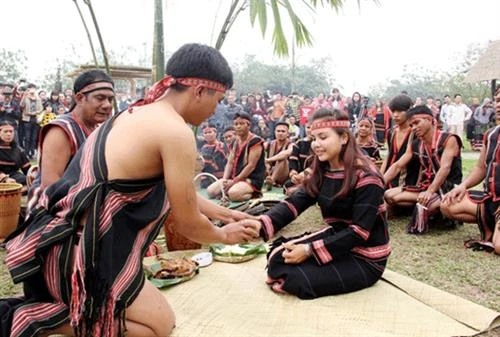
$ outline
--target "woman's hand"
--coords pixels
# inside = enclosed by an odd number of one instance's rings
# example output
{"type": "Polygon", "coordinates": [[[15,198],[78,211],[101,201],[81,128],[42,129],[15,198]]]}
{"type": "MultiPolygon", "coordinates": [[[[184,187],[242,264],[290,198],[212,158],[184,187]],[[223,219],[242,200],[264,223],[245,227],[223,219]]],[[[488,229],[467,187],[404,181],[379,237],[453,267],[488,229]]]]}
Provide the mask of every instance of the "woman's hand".
{"type": "Polygon", "coordinates": [[[288,264],[299,264],[303,262],[309,257],[307,251],[308,253],[308,251],[305,244],[298,244],[288,243],[289,242],[282,244],[285,249],[282,255],[284,259],[284,262],[288,264]]]}

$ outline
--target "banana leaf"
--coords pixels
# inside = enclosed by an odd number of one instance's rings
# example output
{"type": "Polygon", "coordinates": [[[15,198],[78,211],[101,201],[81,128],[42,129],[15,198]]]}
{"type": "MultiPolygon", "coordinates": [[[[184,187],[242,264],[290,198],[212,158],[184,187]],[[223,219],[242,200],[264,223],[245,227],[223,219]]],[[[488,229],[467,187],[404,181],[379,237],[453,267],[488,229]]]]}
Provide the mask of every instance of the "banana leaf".
{"type": "Polygon", "coordinates": [[[195,271],[191,275],[182,277],[178,277],[165,279],[154,278],[153,275],[162,268],[161,267],[160,263],[154,263],[144,267],[144,272],[148,280],[157,288],[163,288],[175,285],[189,280],[199,273],[199,268],[197,267],[195,271]]]}
{"type": "Polygon", "coordinates": [[[217,244],[213,244],[209,245],[209,249],[214,255],[223,256],[246,256],[251,255],[266,254],[267,250],[266,245],[262,244],[244,243],[246,244],[231,245],[217,244]]]}

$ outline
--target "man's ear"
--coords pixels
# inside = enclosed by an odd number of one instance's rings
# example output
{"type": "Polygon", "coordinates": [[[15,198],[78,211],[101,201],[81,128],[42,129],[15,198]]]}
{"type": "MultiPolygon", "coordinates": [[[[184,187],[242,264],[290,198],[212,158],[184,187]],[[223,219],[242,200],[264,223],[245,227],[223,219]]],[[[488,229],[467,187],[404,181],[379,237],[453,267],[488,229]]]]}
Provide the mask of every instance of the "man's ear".
{"type": "Polygon", "coordinates": [[[81,93],[77,93],[74,97],[75,104],[81,103],[85,97],[85,95],[81,93]]]}
{"type": "Polygon", "coordinates": [[[194,93],[196,98],[201,98],[202,95],[205,88],[201,85],[196,85],[198,86],[194,87],[194,93]]]}

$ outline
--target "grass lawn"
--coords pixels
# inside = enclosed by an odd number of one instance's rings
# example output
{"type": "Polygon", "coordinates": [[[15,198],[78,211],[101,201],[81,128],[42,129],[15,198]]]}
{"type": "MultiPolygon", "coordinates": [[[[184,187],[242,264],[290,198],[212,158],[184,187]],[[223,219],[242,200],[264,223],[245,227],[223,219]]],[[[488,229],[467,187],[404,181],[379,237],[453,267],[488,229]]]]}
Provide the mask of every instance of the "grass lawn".
{"type": "MultiPolygon", "coordinates": [[[[405,228],[410,218],[402,217],[401,218],[389,220],[389,227],[393,251],[388,264],[390,269],[469,300],[500,312],[500,257],[490,253],[480,252],[474,252],[463,247],[463,241],[470,238],[480,236],[476,224],[465,224],[454,230],[432,230],[427,235],[418,236],[405,234],[405,228]]],[[[311,231],[321,227],[320,213],[318,207],[311,207],[293,223],[283,230],[281,234],[286,236],[300,234],[306,231],[311,231]]],[[[0,263],[0,297],[21,293],[21,287],[13,285],[4,264],[0,263]]],[[[463,160],[464,177],[475,164],[475,160],[463,160]]],[[[500,328],[480,336],[500,336],[500,328]]],[[[0,258],[3,262],[5,252],[0,250],[0,258]]]]}

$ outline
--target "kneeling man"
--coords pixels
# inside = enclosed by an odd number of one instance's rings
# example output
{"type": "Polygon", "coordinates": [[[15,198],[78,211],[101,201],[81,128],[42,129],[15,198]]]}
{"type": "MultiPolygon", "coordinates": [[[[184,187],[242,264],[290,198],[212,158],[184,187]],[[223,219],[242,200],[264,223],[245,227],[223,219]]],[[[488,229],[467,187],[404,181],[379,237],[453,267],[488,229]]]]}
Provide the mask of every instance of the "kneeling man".
{"type": "Polygon", "coordinates": [[[422,211],[413,213],[425,216],[415,216],[407,231],[416,234],[426,232],[428,228],[426,216],[431,215],[439,210],[442,195],[451,189],[456,184],[460,184],[462,177],[461,152],[461,139],[456,135],[440,131],[437,126],[431,110],[426,106],[417,106],[407,111],[410,126],[416,138],[401,158],[389,167],[384,176],[386,185],[414,159],[420,162],[419,178],[416,185],[412,186],[408,185],[392,188],[385,192],[385,199],[389,205],[412,206],[418,203],[422,211]]]}
{"type": "Polygon", "coordinates": [[[221,194],[221,189],[223,189],[230,201],[244,201],[261,195],[261,189],[263,184],[266,171],[264,160],[264,142],[261,138],[250,132],[251,122],[251,116],[245,112],[239,112],[234,115],[233,122],[234,129],[237,137],[232,146],[224,172],[222,179],[210,185],[207,189],[208,194],[211,198],[215,198],[221,194]]]}

